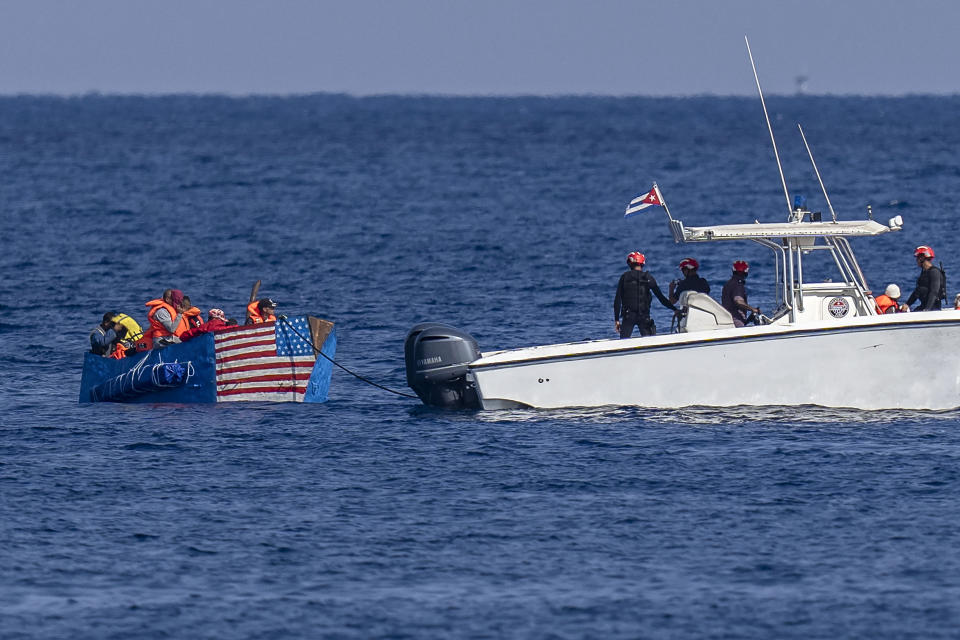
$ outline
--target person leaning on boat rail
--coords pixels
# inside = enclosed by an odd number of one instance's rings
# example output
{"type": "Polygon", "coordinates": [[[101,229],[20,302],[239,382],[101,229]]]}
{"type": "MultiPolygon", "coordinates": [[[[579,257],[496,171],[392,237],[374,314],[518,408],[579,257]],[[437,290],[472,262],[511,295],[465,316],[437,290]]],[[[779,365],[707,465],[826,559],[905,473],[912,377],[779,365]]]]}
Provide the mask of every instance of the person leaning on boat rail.
{"type": "Polygon", "coordinates": [[[126,314],[111,311],[104,314],[102,322],[90,333],[91,352],[95,354],[116,359],[122,359],[132,352],[135,341],[142,337],[143,332],[141,327],[133,318],[126,314]]]}
{"type": "Polygon", "coordinates": [[[876,297],[875,302],[877,313],[882,315],[895,313],[901,311],[899,301],[901,294],[899,286],[895,284],[891,284],[886,287],[885,293],[876,297]]]}
{"type": "Polygon", "coordinates": [[[184,294],[182,306],[183,310],[180,317],[180,322],[185,331],[201,326],[204,323],[201,310],[197,307],[192,305],[190,297],[184,294]]]}
{"type": "Polygon", "coordinates": [[[906,312],[915,301],[919,301],[920,305],[914,311],[928,311],[941,309],[941,300],[946,301],[946,278],[942,268],[933,265],[934,252],[931,247],[923,245],[915,248],[914,255],[921,272],[917,280],[916,287],[907,300],[900,308],[906,312]]]}
{"type": "Polygon", "coordinates": [[[645,256],[638,252],[632,252],[627,257],[628,270],[622,274],[618,282],[614,303],[615,327],[621,338],[629,338],[633,332],[634,325],[639,328],[640,336],[656,335],[656,326],[650,315],[650,306],[653,294],[666,307],[677,313],[678,309],[664,296],[655,279],[650,273],[644,272],[645,256]]]}
{"type": "Polygon", "coordinates": [[[742,260],[733,261],[731,278],[724,284],[721,295],[721,304],[731,314],[735,327],[744,327],[748,320],[746,312],[751,312],[756,318],[761,315],[760,307],[750,306],[747,301],[747,293],[745,283],[749,269],[749,264],[742,260]]]}
{"type": "Polygon", "coordinates": [[[227,327],[227,319],[224,311],[218,308],[209,309],[208,316],[208,320],[198,327],[191,328],[181,334],[180,337],[181,342],[187,342],[200,335],[211,332],[215,330],[227,327]]]}
{"type": "Polygon", "coordinates": [[[692,291],[707,294],[710,292],[710,285],[706,280],[698,275],[699,263],[693,258],[689,257],[684,259],[679,263],[679,267],[684,277],[682,280],[672,280],[669,286],[669,299],[672,304],[676,304],[681,294],[686,291],[692,291]]]}

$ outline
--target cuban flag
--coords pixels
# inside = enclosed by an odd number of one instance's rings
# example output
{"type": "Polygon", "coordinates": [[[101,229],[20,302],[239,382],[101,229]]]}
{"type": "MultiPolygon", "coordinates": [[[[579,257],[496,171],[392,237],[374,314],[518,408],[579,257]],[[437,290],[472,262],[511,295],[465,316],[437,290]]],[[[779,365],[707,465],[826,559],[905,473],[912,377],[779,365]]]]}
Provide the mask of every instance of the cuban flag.
{"type": "Polygon", "coordinates": [[[658,190],[655,185],[649,192],[641,196],[634,198],[629,204],[625,211],[624,217],[628,218],[641,212],[647,208],[653,206],[664,206],[659,194],[658,190]]]}

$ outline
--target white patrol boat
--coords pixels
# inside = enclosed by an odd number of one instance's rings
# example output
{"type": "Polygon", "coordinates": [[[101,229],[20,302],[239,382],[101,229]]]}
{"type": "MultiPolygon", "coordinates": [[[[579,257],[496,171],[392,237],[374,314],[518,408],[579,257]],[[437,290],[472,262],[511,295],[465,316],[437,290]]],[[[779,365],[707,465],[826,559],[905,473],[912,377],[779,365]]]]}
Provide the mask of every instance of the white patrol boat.
{"type": "MultiPolygon", "coordinates": [[[[688,227],[671,216],[656,183],[647,195],[630,203],[637,209],[649,204],[664,206],[674,240],[683,243],[750,241],[769,248],[775,257],[776,309],[757,326],[736,327],[729,312],[707,295],[687,291],[681,296],[678,332],[650,337],[577,342],[481,353],[471,335],[447,325],[431,323],[416,325],[405,340],[406,381],[426,405],[481,409],[592,407],[610,405],[643,407],[813,405],[867,409],[944,410],[960,406],[960,310],[880,315],[849,241],[899,230],[904,222],[897,215],[885,225],[873,220],[838,221],[824,189],[832,220],[807,210],[801,197],[791,204],[782,169],[780,173],[789,212],[787,222],[688,227]]],[[[776,145],[768,116],[767,123],[776,156],[776,145]]],[[[814,171],[821,177],[807,145],[814,171]]]]}
{"type": "Polygon", "coordinates": [[[408,383],[426,404],[487,409],[586,407],[609,405],[655,407],[766,405],[816,405],[870,409],[949,409],[960,405],[960,310],[879,315],[847,238],[870,237],[897,230],[903,222],[898,215],[887,226],[872,220],[827,222],[807,220],[809,212],[798,210],[796,219],[785,223],[685,227],[680,220],[669,220],[678,242],[754,241],[771,249],[776,257],[778,308],[758,326],[735,327],[730,313],[708,295],[686,291],[680,298],[679,332],[640,338],[589,341],[480,353],[472,337],[446,325],[426,324],[413,327],[406,340],[408,383]],[[803,276],[804,259],[819,251],[831,258],[840,277],[831,281],[807,282],[803,276]]]}

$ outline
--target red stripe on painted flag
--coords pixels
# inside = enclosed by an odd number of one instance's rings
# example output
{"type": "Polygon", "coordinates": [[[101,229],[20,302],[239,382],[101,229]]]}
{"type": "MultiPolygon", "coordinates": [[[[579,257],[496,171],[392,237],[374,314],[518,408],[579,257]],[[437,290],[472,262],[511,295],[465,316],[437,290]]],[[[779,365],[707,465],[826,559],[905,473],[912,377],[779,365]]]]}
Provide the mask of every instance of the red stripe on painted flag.
{"type": "MultiPolygon", "coordinates": [[[[266,323],[250,327],[245,327],[216,332],[214,338],[217,393],[218,401],[252,400],[259,401],[302,401],[315,363],[315,355],[278,355],[276,323],[266,323]]],[[[290,353],[289,343],[285,343],[285,353],[290,353]]]]}

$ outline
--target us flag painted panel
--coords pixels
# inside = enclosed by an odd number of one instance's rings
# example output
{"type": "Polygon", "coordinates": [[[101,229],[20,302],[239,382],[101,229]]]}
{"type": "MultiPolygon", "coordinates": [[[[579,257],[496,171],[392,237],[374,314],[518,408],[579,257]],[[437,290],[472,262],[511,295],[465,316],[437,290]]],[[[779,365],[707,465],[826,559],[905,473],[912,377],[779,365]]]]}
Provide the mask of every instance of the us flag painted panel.
{"type": "Polygon", "coordinates": [[[304,316],[278,321],[214,332],[217,401],[303,401],[316,358],[312,343],[311,329],[304,316]]]}

